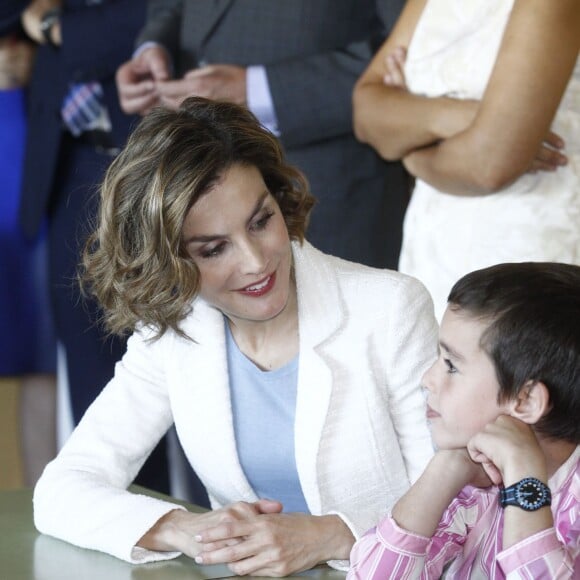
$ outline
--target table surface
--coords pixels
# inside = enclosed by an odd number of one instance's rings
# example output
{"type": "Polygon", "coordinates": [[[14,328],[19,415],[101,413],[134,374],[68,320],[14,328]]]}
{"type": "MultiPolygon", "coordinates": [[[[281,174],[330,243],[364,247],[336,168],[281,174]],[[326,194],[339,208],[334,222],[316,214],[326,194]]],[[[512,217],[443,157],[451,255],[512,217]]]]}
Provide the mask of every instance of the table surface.
{"type": "MultiPolygon", "coordinates": [[[[229,577],[233,575],[226,566],[199,566],[192,559],[182,556],[174,560],[138,565],[133,565],[103,553],[79,548],[53,538],[38,533],[34,527],[32,516],[32,490],[28,489],[10,491],[0,491],[0,577],[9,580],[200,580],[229,577]]],[[[345,574],[323,565],[314,569],[291,577],[296,578],[315,578],[319,580],[344,580],[345,574]]],[[[197,507],[179,501],[193,511],[198,511],[197,507]]],[[[159,495],[139,488],[139,493],[148,493],[152,495],[159,495]]]]}

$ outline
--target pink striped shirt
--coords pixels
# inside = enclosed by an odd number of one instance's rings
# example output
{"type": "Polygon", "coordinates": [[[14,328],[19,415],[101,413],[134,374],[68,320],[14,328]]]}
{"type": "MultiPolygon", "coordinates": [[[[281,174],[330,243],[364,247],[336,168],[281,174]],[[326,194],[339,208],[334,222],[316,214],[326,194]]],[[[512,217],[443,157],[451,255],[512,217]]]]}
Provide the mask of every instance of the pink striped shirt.
{"type": "Polygon", "coordinates": [[[351,554],[351,567],[346,580],[375,579],[439,579],[445,569],[445,578],[466,579],[580,579],[580,519],[579,515],[580,487],[580,445],[548,482],[552,492],[552,511],[554,519],[554,528],[537,533],[506,549],[502,550],[503,510],[499,505],[497,488],[482,489],[465,487],[445,512],[433,537],[428,538],[414,534],[400,528],[391,517],[386,517],[377,527],[370,530],[354,545],[351,554]]]}

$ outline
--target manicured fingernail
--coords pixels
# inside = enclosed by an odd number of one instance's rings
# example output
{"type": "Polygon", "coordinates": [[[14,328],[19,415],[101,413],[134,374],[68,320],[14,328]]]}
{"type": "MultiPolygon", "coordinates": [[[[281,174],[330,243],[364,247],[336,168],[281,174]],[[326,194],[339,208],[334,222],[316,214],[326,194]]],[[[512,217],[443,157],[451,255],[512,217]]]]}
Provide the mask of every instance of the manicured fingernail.
{"type": "Polygon", "coordinates": [[[194,559],[197,564],[203,564],[203,558],[200,556],[196,556],[194,559]]]}
{"type": "Polygon", "coordinates": [[[194,539],[196,542],[201,542],[202,538],[201,535],[196,535],[195,534],[194,539]]]}

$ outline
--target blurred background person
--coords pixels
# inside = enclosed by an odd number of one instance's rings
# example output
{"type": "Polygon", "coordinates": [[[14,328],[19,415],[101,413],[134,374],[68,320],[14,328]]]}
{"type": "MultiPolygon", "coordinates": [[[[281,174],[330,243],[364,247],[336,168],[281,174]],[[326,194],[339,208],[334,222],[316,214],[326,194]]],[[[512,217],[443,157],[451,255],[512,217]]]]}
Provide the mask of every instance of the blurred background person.
{"type": "Polygon", "coordinates": [[[370,144],[386,159],[400,159],[417,179],[405,220],[400,270],[419,278],[432,293],[437,315],[441,318],[451,284],[467,272],[500,262],[519,261],[556,261],[580,264],[580,65],[577,58],[580,46],[580,3],[576,0],[476,0],[468,3],[457,0],[409,0],[393,31],[358,83],[354,93],[354,114],[357,137],[370,144]]]}
{"type": "MultiPolygon", "coordinates": [[[[36,0],[25,3],[22,22],[27,34],[39,45],[31,80],[29,98],[29,127],[25,150],[20,219],[25,233],[33,239],[44,219],[48,220],[50,288],[59,348],[59,385],[68,390],[75,425],[113,374],[114,365],[124,353],[127,343],[121,339],[107,339],[98,322],[100,314],[96,303],[82,299],[75,279],[87,226],[94,216],[97,201],[94,192],[106,169],[125,142],[132,120],[119,107],[114,78],[116,69],[131,53],[133,39],[143,24],[145,12],[144,4],[139,0],[36,0]]],[[[165,446],[163,443],[153,454],[137,482],[159,491],[169,491],[165,446]]]]}
{"type": "Polygon", "coordinates": [[[54,375],[56,360],[55,343],[48,306],[46,255],[46,228],[41,227],[32,240],[25,239],[18,221],[18,210],[27,125],[26,104],[26,90],[34,58],[34,45],[25,37],[19,25],[19,4],[6,1],[0,8],[0,170],[2,177],[0,188],[0,327],[2,331],[0,338],[0,388],[9,389],[8,379],[16,380],[19,414],[14,419],[19,428],[19,444],[23,481],[24,485],[33,486],[44,467],[56,455],[56,384],[54,375]]]}
{"type": "Polygon", "coordinates": [[[308,237],[317,247],[328,253],[372,266],[396,268],[401,239],[402,221],[408,193],[406,174],[399,163],[386,163],[369,147],[358,142],[353,135],[351,94],[355,83],[400,12],[403,0],[295,0],[291,2],[272,2],[268,0],[238,0],[223,2],[200,0],[149,0],[146,25],[138,36],[136,56],[120,68],[117,77],[121,103],[127,113],[142,113],[158,103],[175,108],[186,96],[199,96],[247,105],[263,124],[280,137],[289,161],[304,172],[318,201],[309,224],[308,237]]]}

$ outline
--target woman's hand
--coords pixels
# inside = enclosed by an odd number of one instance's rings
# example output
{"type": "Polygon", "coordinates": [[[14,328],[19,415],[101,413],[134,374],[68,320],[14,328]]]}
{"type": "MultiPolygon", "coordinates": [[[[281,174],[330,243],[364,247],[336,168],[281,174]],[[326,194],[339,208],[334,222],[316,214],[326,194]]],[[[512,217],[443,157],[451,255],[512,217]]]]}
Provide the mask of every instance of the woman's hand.
{"type": "MultiPolygon", "coordinates": [[[[179,551],[193,559],[200,553],[202,547],[196,539],[204,530],[221,525],[228,525],[233,523],[251,519],[262,513],[276,513],[282,511],[282,506],[279,502],[268,500],[261,500],[254,503],[238,502],[224,508],[199,514],[177,509],[170,512],[158,520],[154,526],[136,543],[140,547],[156,551],[179,551]]],[[[239,542],[239,538],[227,538],[222,542],[217,542],[214,547],[220,548],[239,542]]]]}
{"type": "Polygon", "coordinates": [[[406,80],[404,71],[404,67],[407,54],[405,47],[399,46],[391,53],[386,56],[385,61],[385,67],[386,71],[383,77],[383,81],[386,86],[388,86],[407,90],[406,80]]]}
{"type": "Polygon", "coordinates": [[[202,552],[196,559],[197,563],[208,564],[227,563],[232,571],[237,575],[284,576],[311,568],[319,563],[332,559],[348,559],[354,541],[354,537],[344,522],[337,515],[317,516],[295,513],[283,514],[263,513],[255,517],[226,523],[207,529],[197,536],[195,540],[202,544],[202,552]],[[229,546],[223,547],[224,542],[229,542],[229,546]]]}
{"type": "Polygon", "coordinates": [[[541,144],[528,172],[535,173],[538,171],[555,171],[558,167],[566,165],[568,161],[567,157],[562,152],[565,145],[564,141],[560,136],[550,130],[541,144]]]}

